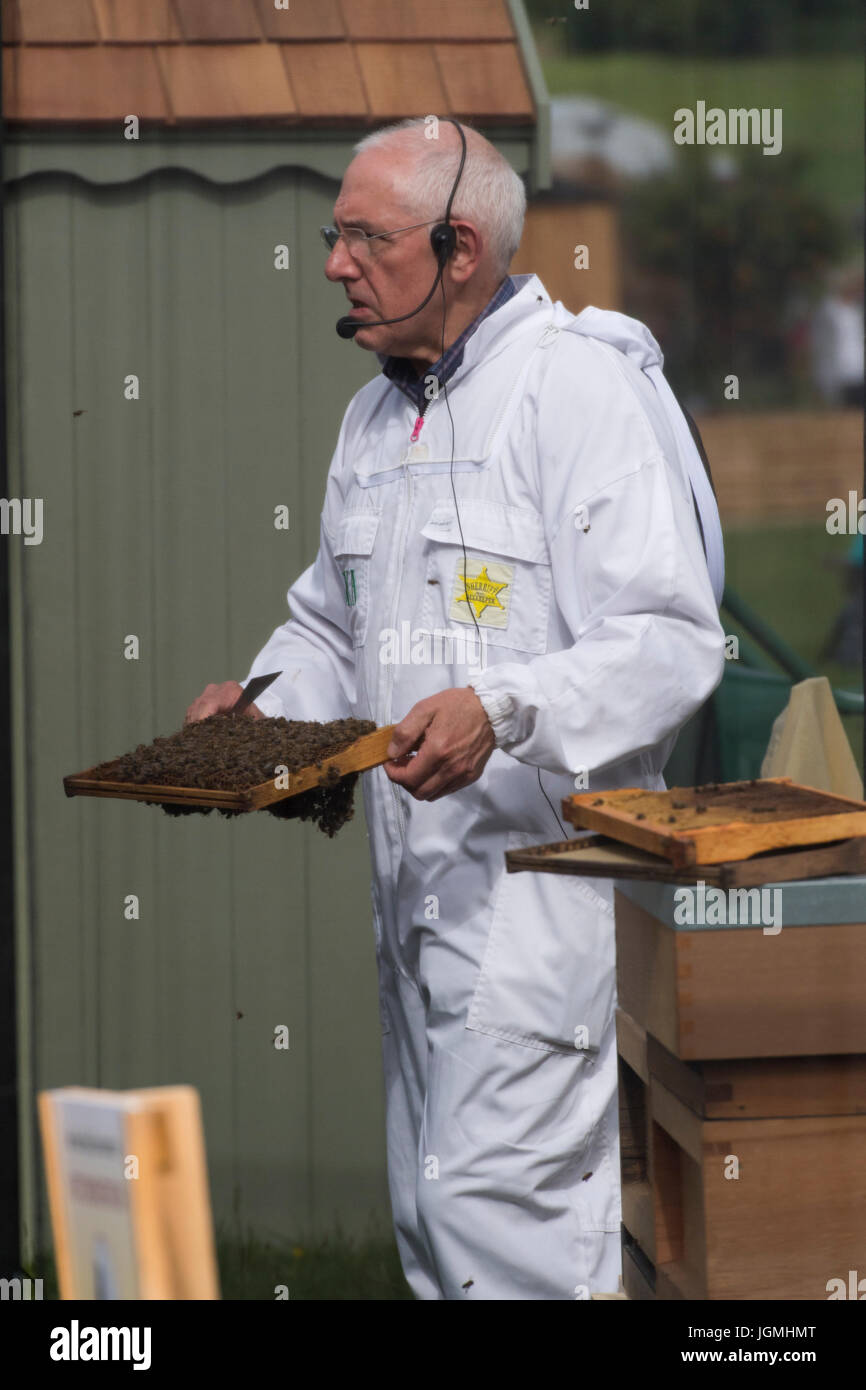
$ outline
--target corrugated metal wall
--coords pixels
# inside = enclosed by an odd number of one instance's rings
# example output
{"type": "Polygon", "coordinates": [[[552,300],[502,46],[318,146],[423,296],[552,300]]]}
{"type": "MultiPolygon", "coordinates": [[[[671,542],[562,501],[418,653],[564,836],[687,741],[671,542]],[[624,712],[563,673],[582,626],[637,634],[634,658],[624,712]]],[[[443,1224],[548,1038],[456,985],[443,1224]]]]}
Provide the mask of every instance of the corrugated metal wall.
{"type": "Polygon", "coordinates": [[[27,1245],[46,1246],[48,1226],[31,1104],[35,1090],[72,1083],[118,1088],[188,1081],[202,1094],[215,1216],[220,1223],[296,1238],[334,1225],[358,1231],[373,1211],[387,1218],[378,1014],[363,813],[332,842],[309,828],[258,814],[228,822],[216,816],[170,819],[154,807],[64,797],[61,778],[181,725],[185,707],[207,681],[244,677],[251,658],[286,612],[285,589],[315,553],[323,484],[343,410],[352,392],[376,371],[375,360],[333,334],[344,296],[324,280],[318,225],[330,219],[335,187],[309,173],[280,171],[244,186],[213,186],[190,174],[163,172],[124,186],[97,188],[65,174],[39,176],[11,185],[7,234],[7,295],[12,474],[16,496],[44,499],[44,539],[38,546],[9,537],[13,549],[18,923],[27,1245]],[[290,532],[274,529],[274,507],[291,508],[290,532]],[[277,243],[290,246],[291,269],[273,268],[277,243]],[[274,1027],[290,1028],[290,1051],[274,1050],[274,1027]],[[124,399],[124,377],[140,378],[140,400],[124,399]],[[124,919],[128,894],[140,897],[140,920],[124,919]],[[129,634],[140,639],[140,659],[124,659],[129,634]]]}

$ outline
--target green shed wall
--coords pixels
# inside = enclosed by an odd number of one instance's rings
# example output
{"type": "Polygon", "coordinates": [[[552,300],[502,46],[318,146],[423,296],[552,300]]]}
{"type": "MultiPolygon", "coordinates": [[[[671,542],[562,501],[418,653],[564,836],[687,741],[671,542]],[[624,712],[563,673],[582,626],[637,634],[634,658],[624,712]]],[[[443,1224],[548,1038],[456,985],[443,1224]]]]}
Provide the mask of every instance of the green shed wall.
{"type": "Polygon", "coordinates": [[[333,334],[344,296],[324,280],[318,226],[330,217],[335,187],[311,174],[282,172],[247,186],[215,188],[186,174],[158,173],[131,187],[98,189],[66,176],[41,176],[13,187],[6,233],[12,495],[44,498],[44,539],[38,547],[13,538],[19,970],[27,1239],[44,1247],[49,1234],[32,1110],[37,1089],[73,1084],[124,1088],[189,1081],[201,1090],[215,1217],[221,1222],[294,1237],[341,1223],[350,1231],[387,1212],[378,1021],[363,814],[332,842],[310,828],[257,814],[229,822],[215,815],[171,820],[154,807],[64,797],[62,777],[180,726],[186,706],[208,681],[244,676],[253,655],[286,614],[285,590],[315,554],[324,481],[343,409],[376,362],[333,334]],[[124,377],[139,375],[141,399],[124,400],[124,377]],[[140,921],[124,920],[124,899],[139,894],[140,921]],[[273,268],[277,243],[290,246],[290,270],[273,268]],[[274,529],[274,507],[290,507],[290,531],[274,529]],[[291,1029],[288,1053],[272,1046],[279,1023],[291,1029]],[[123,658],[128,633],[140,637],[140,660],[123,658]]]}

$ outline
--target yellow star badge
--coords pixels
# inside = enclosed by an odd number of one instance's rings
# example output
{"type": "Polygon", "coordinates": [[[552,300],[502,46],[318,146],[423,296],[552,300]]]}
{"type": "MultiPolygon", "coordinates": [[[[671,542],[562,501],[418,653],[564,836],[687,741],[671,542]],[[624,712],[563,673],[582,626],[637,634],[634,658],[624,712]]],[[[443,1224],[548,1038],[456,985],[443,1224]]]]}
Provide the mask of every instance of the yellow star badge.
{"type": "Polygon", "coordinates": [[[498,609],[504,615],[506,610],[498,595],[508,587],[507,581],[498,582],[489,576],[486,564],[477,575],[465,574],[458,571],[458,581],[462,580],[463,592],[455,595],[456,603],[469,603],[478,618],[489,608],[498,609]]]}

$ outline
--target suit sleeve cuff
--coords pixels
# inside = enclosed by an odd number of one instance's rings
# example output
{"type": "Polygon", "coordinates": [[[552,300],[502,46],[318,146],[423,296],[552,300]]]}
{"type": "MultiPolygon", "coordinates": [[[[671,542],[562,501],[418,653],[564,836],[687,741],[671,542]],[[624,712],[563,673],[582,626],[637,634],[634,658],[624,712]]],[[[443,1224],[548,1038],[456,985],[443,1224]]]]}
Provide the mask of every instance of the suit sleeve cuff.
{"type": "Polygon", "coordinates": [[[483,707],[494,732],[496,747],[501,748],[508,742],[513,741],[513,726],[514,702],[511,696],[503,692],[494,692],[487,688],[486,677],[483,675],[467,683],[473,689],[483,707]]]}

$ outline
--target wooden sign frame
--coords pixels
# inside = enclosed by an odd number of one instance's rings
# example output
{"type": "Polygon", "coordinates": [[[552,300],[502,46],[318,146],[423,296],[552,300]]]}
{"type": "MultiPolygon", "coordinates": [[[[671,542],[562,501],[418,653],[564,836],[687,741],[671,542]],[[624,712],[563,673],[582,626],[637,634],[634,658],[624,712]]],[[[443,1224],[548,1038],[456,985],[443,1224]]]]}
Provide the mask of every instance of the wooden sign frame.
{"type": "Polygon", "coordinates": [[[145,1300],[216,1300],[219,1290],[199,1097],[194,1087],[172,1086],[121,1092],[75,1087],[39,1092],[38,1103],[60,1296],[64,1300],[140,1299],[145,1300]]]}

